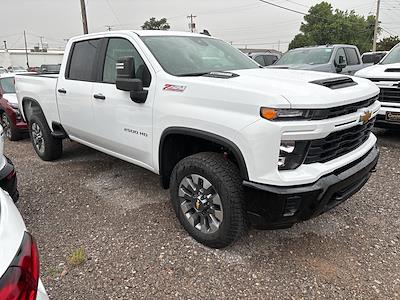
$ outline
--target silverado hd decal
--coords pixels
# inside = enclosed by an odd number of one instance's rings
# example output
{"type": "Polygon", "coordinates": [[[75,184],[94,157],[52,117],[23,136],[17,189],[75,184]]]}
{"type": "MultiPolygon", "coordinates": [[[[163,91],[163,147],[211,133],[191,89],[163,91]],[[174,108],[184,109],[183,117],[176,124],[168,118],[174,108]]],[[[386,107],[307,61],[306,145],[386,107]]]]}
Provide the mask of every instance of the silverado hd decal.
{"type": "Polygon", "coordinates": [[[128,128],[124,128],[124,132],[138,135],[145,137],[148,137],[148,134],[144,132],[142,132],[132,129],[128,128]]]}
{"type": "Polygon", "coordinates": [[[181,92],[184,92],[186,88],[186,86],[178,85],[169,84],[165,84],[163,88],[163,91],[181,92]]]}

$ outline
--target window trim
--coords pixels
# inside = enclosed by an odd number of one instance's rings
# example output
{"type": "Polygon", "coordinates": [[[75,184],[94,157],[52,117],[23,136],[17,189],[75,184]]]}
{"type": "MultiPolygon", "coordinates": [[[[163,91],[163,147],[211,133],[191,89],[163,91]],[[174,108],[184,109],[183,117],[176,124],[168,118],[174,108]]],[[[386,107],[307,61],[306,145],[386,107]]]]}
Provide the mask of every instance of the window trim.
{"type": "Polygon", "coordinates": [[[72,60],[73,52],[74,54],[76,44],[82,42],[86,42],[94,40],[99,40],[99,45],[101,46],[96,49],[95,59],[95,63],[99,61],[99,57],[100,51],[102,44],[102,39],[104,38],[98,37],[96,38],[79,40],[72,43],[72,45],[70,49],[67,63],[65,73],[65,79],[67,80],[85,82],[96,82],[96,72],[98,68],[98,64],[95,64],[95,66],[91,71],[91,80],[74,79],[70,78],[70,73],[72,60]]]}
{"type": "Polygon", "coordinates": [[[138,49],[138,47],[134,45],[134,43],[125,37],[121,36],[110,36],[112,37],[107,37],[103,38],[103,42],[100,48],[101,50],[99,54],[99,62],[97,70],[97,76],[96,81],[97,83],[108,84],[116,85],[116,83],[107,82],[103,81],[103,76],[106,57],[107,52],[109,43],[111,39],[122,39],[126,41],[132,45],[132,46],[139,55],[147,69],[149,70],[150,76],[150,83],[148,87],[143,86],[144,90],[148,89],[153,81],[153,76],[150,71],[150,69],[143,56],[138,49]]]}

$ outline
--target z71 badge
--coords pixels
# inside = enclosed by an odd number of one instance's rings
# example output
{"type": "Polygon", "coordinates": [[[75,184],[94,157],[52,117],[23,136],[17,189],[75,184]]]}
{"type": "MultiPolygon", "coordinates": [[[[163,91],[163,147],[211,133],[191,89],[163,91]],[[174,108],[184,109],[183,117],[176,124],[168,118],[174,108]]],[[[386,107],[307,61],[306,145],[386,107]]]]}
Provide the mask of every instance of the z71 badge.
{"type": "Polygon", "coordinates": [[[163,88],[163,91],[181,92],[184,92],[186,88],[186,86],[178,85],[169,84],[165,84],[163,88]]]}

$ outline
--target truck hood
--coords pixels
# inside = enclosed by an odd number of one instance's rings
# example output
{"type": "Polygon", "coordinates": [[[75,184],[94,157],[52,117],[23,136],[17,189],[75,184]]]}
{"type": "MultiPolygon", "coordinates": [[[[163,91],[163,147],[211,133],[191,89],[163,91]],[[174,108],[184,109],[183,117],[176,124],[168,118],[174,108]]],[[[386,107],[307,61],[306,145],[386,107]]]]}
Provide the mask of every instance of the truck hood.
{"type": "Polygon", "coordinates": [[[397,63],[393,64],[377,64],[363,69],[359,71],[355,74],[356,76],[365,78],[374,79],[390,79],[399,80],[400,82],[400,63],[397,63]]]}
{"type": "Polygon", "coordinates": [[[200,84],[202,93],[203,92],[214,86],[214,100],[217,93],[224,97],[241,104],[247,104],[257,106],[266,106],[283,108],[285,104],[291,108],[326,108],[344,105],[357,102],[362,101],[375,96],[379,93],[379,88],[368,80],[347,76],[345,78],[351,78],[356,84],[349,87],[334,89],[321,85],[313,83],[313,81],[343,78],[345,76],[329,73],[296,70],[260,68],[261,69],[254,69],[231,71],[239,76],[227,79],[208,77],[203,76],[186,78],[190,83],[188,85],[188,91],[190,95],[191,84],[195,85],[200,84]]]}

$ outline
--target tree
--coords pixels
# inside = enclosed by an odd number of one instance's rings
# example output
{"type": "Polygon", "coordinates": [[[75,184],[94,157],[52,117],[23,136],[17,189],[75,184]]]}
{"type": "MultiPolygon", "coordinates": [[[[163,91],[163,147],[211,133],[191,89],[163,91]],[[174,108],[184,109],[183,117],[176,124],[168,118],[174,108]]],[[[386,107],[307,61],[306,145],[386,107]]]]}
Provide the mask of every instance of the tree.
{"type": "Polygon", "coordinates": [[[168,30],[170,29],[170,25],[168,23],[166,18],[163,18],[159,20],[155,19],[157,18],[152,17],[141,26],[142,29],[145,30],[168,30]]]}
{"type": "Polygon", "coordinates": [[[358,15],[353,11],[348,11],[334,10],[331,4],[327,2],[322,2],[309,9],[308,14],[304,16],[304,20],[300,27],[300,33],[296,35],[290,44],[289,49],[302,46],[309,46],[329,44],[337,44],[341,43],[357,45],[361,52],[369,51],[372,47],[373,34],[374,28],[375,16],[370,16],[366,17],[358,15]]]}
{"type": "Polygon", "coordinates": [[[399,43],[400,43],[400,39],[399,36],[389,36],[391,37],[384,38],[377,43],[377,50],[380,51],[388,51],[392,49],[393,47],[399,43]]]}

